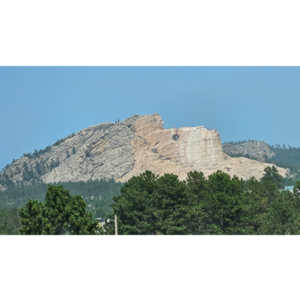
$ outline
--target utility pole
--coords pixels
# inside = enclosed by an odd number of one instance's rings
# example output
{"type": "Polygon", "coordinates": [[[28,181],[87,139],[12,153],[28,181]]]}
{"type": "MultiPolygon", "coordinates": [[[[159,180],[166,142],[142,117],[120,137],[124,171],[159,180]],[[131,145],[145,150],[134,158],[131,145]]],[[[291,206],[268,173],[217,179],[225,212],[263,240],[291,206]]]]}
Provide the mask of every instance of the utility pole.
{"type": "Polygon", "coordinates": [[[118,235],[118,223],[117,216],[115,213],[114,220],[115,234],[116,235],[118,235]]]}

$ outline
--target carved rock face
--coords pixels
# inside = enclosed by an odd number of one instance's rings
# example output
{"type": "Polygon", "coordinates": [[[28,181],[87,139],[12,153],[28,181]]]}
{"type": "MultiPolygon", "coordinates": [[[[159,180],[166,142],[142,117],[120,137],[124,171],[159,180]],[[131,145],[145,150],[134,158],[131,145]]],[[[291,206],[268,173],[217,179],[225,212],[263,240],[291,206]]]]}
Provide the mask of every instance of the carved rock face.
{"type": "MultiPolygon", "coordinates": [[[[219,134],[216,130],[208,130],[202,126],[198,127],[188,127],[176,129],[164,129],[159,114],[139,117],[135,123],[135,138],[132,140],[135,158],[134,168],[125,176],[119,180],[124,181],[128,180],[131,176],[140,174],[146,170],[150,170],[157,174],[173,173],[184,179],[189,171],[196,170],[208,175],[218,170],[221,170],[232,175],[236,175],[243,178],[249,178],[253,176],[259,178],[263,176],[265,167],[272,165],[244,158],[231,158],[222,151],[222,146],[219,134]]],[[[281,175],[286,175],[286,169],[278,168],[281,175]]]]}
{"type": "MultiPolygon", "coordinates": [[[[152,115],[134,116],[122,122],[102,124],[85,129],[59,142],[35,155],[23,157],[13,163],[0,173],[0,184],[6,180],[14,182],[31,183],[33,179],[27,179],[33,177],[39,179],[46,183],[50,183],[66,181],[83,181],[113,178],[118,181],[126,181],[131,177],[148,170],[160,175],[167,173],[173,173],[184,179],[189,171],[196,170],[208,175],[218,170],[244,178],[249,178],[253,176],[259,179],[263,174],[266,167],[272,165],[245,158],[231,158],[223,152],[220,137],[216,130],[209,130],[203,127],[187,127],[176,129],[164,129],[162,118],[157,114],[152,115]]],[[[278,168],[280,175],[286,175],[287,169],[278,168]]]]}

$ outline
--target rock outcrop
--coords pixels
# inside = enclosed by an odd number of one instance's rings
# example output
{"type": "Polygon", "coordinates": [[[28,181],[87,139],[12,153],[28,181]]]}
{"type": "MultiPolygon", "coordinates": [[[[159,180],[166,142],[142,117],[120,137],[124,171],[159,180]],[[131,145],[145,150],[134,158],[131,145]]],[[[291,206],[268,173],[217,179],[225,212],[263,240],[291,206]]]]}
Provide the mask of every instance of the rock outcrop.
{"type": "MultiPolygon", "coordinates": [[[[133,144],[135,156],[135,164],[133,170],[126,175],[120,180],[128,180],[132,175],[137,175],[146,170],[150,170],[157,174],[172,173],[177,174],[179,178],[184,179],[187,173],[193,170],[202,171],[206,176],[218,170],[224,171],[232,176],[234,175],[246,179],[253,176],[259,179],[263,176],[265,168],[273,165],[241,157],[237,158],[233,158],[225,154],[222,149],[222,145],[219,133],[215,130],[209,130],[202,126],[196,127],[187,127],[176,129],[164,129],[162,121],[158,114],[149,116],[143,116],[137,119],[135,125],[136,134],[133,140],[133,144]]],[[[287,169],[277,167],[282,176],[287,176],[287,169]]]]}
{"type": "Polygon", "coordinates": [[[275,154],[272,150],[270,146],[264,142],[260,141],[251,140],[249,141],[233,143],[224,143],[223,146],[223,151],[230,156],[235,156],[233,157],[242,156],[264,162],[268,161],[270,159],[275,156],[275,154]]]}
{"type": "MultiPolygon", "coordinates": [[[[209,130],[202,126],[196,127],[187,127],[175,129],[164,129],[162,118],[157,114],[152,115],[134,116],[122,122],[100,124],[83,130],[64,139],[45,149],[23,157],[15,161],[0,173],[0,183],[3,189],[11,183],[21,183],[30,184],[37,180],[47,183],[74,181],[72,182],[114,178],[117,181],[124,182],[134,175],[138,175],[146,170],[150,170],[157,174],[172,173],[176,174],[183,180],[188,172],[194,170],[202,171],[206,176],[220,169],[229,174],[244,178],[254,177],[259,178],[263,176],[264,170],[269,164],[245,158],[232,158],[223,152],[220,137],[216,130],[209,130]]],[[[280,174],[284,176],[288,173],[286,169],[278,168],[280,174]]]]}

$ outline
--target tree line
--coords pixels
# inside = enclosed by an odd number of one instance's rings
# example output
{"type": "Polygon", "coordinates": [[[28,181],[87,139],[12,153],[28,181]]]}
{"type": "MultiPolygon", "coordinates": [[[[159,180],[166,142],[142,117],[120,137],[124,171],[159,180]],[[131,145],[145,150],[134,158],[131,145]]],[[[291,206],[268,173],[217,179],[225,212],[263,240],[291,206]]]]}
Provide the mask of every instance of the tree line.
{"type": "MultiPolygon", "coordinates": [[[[121,187],[121,183],[115,182],[112,178],[111,180],[99,180],[83,182],[64,182],[60,183],[65,189],[69,190],[71,194],[80,194],[87,203],[89,209],[95,217],[105,217],[112,213],[112,200],[113,196],[118,195],[121,187]]],[[[10,186],[7,190],[0,192],[0,209],[15,208],[20,208],[24,206],[29,199],[33,199],[43,201],[47,191],[48,185],[44,183],[35,183],[30,185],[20,184],[16,185],[16,184],[10,186]]]]}
{"type": "MultiPolygon", "coordinates": [[[[231,178],[228,174],[218,171],[207,178],[200,172],[190,172],[185,181],[180,181],[176,175],[166,174],[160,177],[150,172],[146,172],[140,176],[131,178],[122,188],[120,196],[115,197],[113,203],[113,209],[118,218],[118,226],[120,234],[261,234],[300,234],[300,181],[295,185],[294,192],[284,191],[282,178],[275,167],[267,167],[263,178],[259,181],[255,179],[243,180],[236,177],[231,178]]],[[[113,232],[113,222],[107,222],[106,229],[109,234],[113,232]]]]}
{"type": "Polygon", "coordinates": [[[258,234],[300,234],[300,181],[295,184],[293,192],[283,190],[283,180],[275,167],[267,167],[263,179],[259,180],[254,179],[244,180],[235,176],[231,178],[228,174],[218,171],[207,178],[200,172],[190,172],[185,180],[179,180],[177,176],[173,174],[158,176],[149,171],[137,176],[133,177],[121,187],[120,195],[113,197],[112,213],[106,217],[103,225],[96,222],[92,215],[88,212],[85,201],[79,196],[73,196],[61,186],[49,186],[44,202],[30,200],[20,212],[20,233],[25,234],[114,234],[115,227],[114,220],[116,214],[118,223],[118,233],[122,235],[157,235],[161,234],[178,235],[186,234],[194,235],[223,234],[227,235],[258,234]]]}
{"type": "MultiPolygon", "coordinates": [[[[295,147],[288,145],[284,145],[277,144],[275,145],[269,145],[270,149],[275,155],[270,158],[266,158],[266,162],[275,164],[280,167],[290,169],[290,176],[285,179],[285,185],[293,185],[300,180],[300,147],[295,147]]],[[[235,141],[227,142],[224,144],[240,145],[249,142],[258,142],[255,140],[245,140],[241,141],[235,141]]],[[[254,158],[246,154],[238,153],[240,154],[230,154],[230,156],[235,157],[241,157],[241,156],[252,159],[254,158]]]]}

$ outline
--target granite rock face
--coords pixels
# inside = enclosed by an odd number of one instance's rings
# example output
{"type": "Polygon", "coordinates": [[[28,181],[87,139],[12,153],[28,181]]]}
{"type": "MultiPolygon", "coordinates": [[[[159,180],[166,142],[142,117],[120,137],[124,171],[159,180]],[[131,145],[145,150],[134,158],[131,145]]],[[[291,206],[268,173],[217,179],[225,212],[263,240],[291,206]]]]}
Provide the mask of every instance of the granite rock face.
{"type": "Polygon", "coordinates": [[[0,184],[5,187],[10,183],[17,183],[30,184],[36,181],[41,181],[47,183],[52,183],[66,181],[85,181],[99,179],[118,179],[123,177],[127,172],[133,168],[134,162],[134,155],[131,141],[134,136],[134,125],[137,115],[120,123],[112,123],[102,124],[85,129],[52,145],[44,150],[32,155],[25,155],[8,166],[0,174],[0,184]]]}
{"type": "MultiPolygon", "coordinates": [[[[173,173],[184,179],[188,172],[195,170],[203,172],[206,176],[219,170],[226,172],[232,176],[235,175],[242,178],[247,179],[253,176],[258,179],[263,176],[265,168],[273,165],[241,157],[233,158],[223,152],[221,140],[219,134],[216,130],[209,130],[202,126],[196,127],[187,127],[176,129],[164,129],[161,117],[157,114],[149,116],[142,116],[136,120],[135,127],[136,134],[133,140],[133,145],[135,156],[135,164],[133,169],[120,180],[127,180],[132,176],[137,175],[146,170],[150,170],[157,174],[173,173]]],[[[277,167],[279,173],[283,176],[287,176],[288,170],[277,167]]]]}
{"type": "MultiPolygon", "coordinates": [[[[202,126],[196,127],[187,127],[175,129],[164,129],[162,119],[158,114],[141,116],[136,115],[122,122],[101,124],[87,128],[54,144],[46,149],[30,155],[25,155],[8,166],[0,173],[0,188],[4,189],[11,183],[17,183],[30,184],[36,181],[41,181],[47,183],[53,183],[65,181],[84,181],[100,179],[114,179],[122,182],[126,181],[132,176],[140,174],[146,170],[150,170],[157,174],[172,173],[176,174],[183,180],[188,172],[194,170],[202,171],[206,176],[220,169],[229,174],[244,178],[254,177],[259,178],[263,176],[264,170],[269,164],[245,158],[232,158],[223,152],[220,137],[216,130],[209,130],[202,126]]],[[[285,176],[288,173],[286,169],[278,168],[281,175],[285,176]]]]}
{"type": "Polygon", "coordinates": [[[246,156],[249,158],[264,162],[268,161],[270,159],[275,156],[275,154],[272,150],[270,146],[264,142],[260,141],[256,141],[252,140],[254,141],[249,141],[237,143],[224,143],[223,146],[223,151],[227,154],[234,157],[239,156],[246,156]]]}

